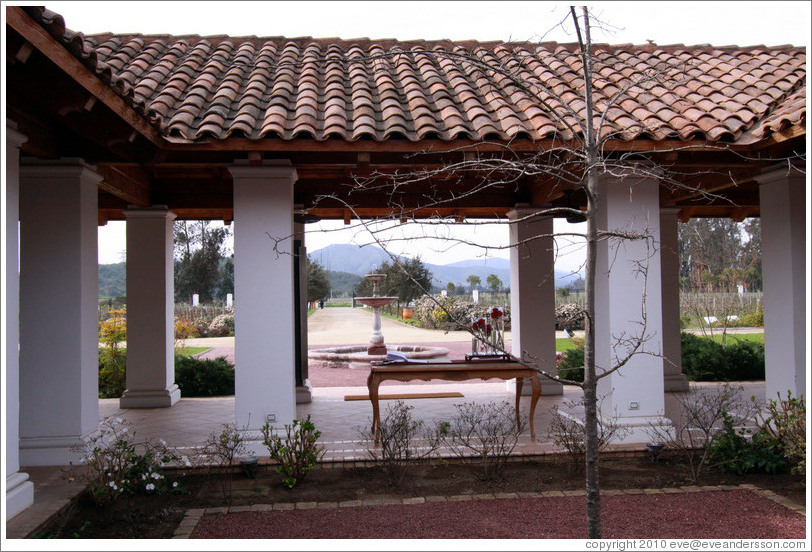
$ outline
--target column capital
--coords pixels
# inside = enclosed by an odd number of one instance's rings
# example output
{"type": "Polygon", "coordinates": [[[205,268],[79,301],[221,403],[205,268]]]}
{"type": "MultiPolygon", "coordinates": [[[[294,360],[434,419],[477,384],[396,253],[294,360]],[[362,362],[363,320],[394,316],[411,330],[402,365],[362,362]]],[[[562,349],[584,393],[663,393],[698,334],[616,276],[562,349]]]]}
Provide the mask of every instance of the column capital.
{"type": "Polygon", "coordinates": [[[792,180],[799,180],[803,182],[805,180],[805,176],[798,167],[794,165],[781,164],[764,170],[761,174],[755,176],[754,179],[759,185],[792,180]]]}
{"type": "Polygon", "coordinates": [[[34,163],[21,159],[20,168],[20,177],[46,179],[53,179],[76,178],[91,182],[96,185],[103,180],[103,177],[96,172],[94,166],[89,165],[80,159],[62,159],[54,161],[38,161],[34,163]]]}
{"type": "Polygon", "coordinates": [[[27,142],[28,137],[17,130],[17,125],[13,121],[7,120],[6,123],[6,145],[11,147],[20,148],[22,144],[27,142]]]}
{"type": "Polygon", "coordinates": [[[283,162],[274,165],[252,166],[237,164],[231,165],[228,169],[234,179],[255,180],[277,180],[288,181],[292,184],[299,178],[296,169],[290,165],[289,161],[283,159],[283,162]]]}
{"type": "Polygon", "coordinates": [[[155,205],[148,207],[142,207],[129,205],[123,212],[125,216],[125,219],[138,218],[166,218],[169,220],[173,220],[176,218],[176,214],[165,205],[155,205]]]}
{"type": "Polygon", "coordinates": [[[515,205],[511,210],[506,213],[506,215],[510,221],[514,221],[537,214],[551,208],[549,205],[534,205],[521,203],[515,205]]]}

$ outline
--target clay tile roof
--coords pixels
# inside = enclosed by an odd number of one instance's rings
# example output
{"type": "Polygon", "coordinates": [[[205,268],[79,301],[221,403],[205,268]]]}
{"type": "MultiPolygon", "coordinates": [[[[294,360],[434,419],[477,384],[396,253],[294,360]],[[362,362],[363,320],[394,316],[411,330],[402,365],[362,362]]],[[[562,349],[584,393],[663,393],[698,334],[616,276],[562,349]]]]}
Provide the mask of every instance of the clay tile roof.
{"type": "MultiPolygon", "coordinates": [[[[570,138],[581,130],[572,112],[583,117],[581,59],[574,44],[524,44],[340,39],[113,35],[84,36],[66,29],[60,16],[42,8],[25,8],[36,20],[171,139],[185,141],[234,137],[329,140],[458,139],[570,138]]],[[[594,45],[594,89],[599,115],[605,116],[601,134],[631,141],[639,138],[720,141],[743,144],[757,142],[786,127],[806,125],[805,47],[721,47],[672,45],[594,45]]]]}

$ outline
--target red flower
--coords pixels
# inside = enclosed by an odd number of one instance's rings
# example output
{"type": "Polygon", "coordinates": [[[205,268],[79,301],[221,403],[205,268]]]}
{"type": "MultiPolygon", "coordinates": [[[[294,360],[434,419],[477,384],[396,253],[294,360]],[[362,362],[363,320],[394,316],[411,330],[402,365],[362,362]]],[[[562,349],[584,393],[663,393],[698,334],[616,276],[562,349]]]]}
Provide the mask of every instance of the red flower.
{"type": "Polygon", "coordinates": [[[492,331],[492,327],[491,324],[487,324],[485,330],[487,335],[490,335],[492,331]]]}
{"type": "Polygon", "coordinates": [[[493,319],[497,319],[502,317],[503,315],[503,311],[497,307],[493,307],[491,313],[491,318],[493,319]]]}

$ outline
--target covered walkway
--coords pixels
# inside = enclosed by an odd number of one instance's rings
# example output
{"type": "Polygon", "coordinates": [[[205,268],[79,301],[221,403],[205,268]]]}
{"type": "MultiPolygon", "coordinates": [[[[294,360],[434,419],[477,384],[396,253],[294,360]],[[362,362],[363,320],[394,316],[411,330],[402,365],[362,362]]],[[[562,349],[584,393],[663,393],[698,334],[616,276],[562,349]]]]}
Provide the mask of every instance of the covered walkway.
{"type": "MultiPolygon", "coordinates": [[[[99,400],[99,417],[119,417],[132,423],[138,439],[163,440],[187,454],[191,453],[224,424],[235,422],[234,396],[207,398],[182,398],[171,408],[122,409],[118,399],[99,400]]],[[[345,400],[346,395],[366,395],[366,387],[317,386],[313,388],[311,403],[297,405],[297,418],[302,419],[309,415],[322,434],[320,441],[327,449],[322,462],[351,464],[369,459],[362,433],[369,426],[372,414],[369,400],[345,400]]],[[[512,402],[514,396],[504,383],[461,382],[457,383],[440,382],[431,384],[399,384],[382,384],[381,393],[418,394],[428,385],[432,392],[460,392],[463,398],[422,398],[404,399],[415,419],[429,421],[450,419],[455,412],[454,405],[464,402],[512,402]]],[[[65,473],[57,467],[25,467],[35,485],[36,504],[10,520],[7,525],[8,538],[23,538],[82,491],[80,484],[68,482],[65,473]]],[[[312,314],[308,336],[313,346],[343,344],[362,344],[369,334],[365,329],[371,319],[369,312],[359,309],[329,308],[312,314]]],[[[571,404],[580,401],[581,391],[577,387],[565,386],[563,395],[542,396],[536,410],[537,441],[532,443],[526,430],[515,452],[518,457],[556,453],[549,430],[553,407],[575,411],[571,404]]],[[[393,344],[447,341],[450,349],[457,350],[471,345],[466,332],[448,332],[419,329],[384,318],[381,327],[387,343],[393,344]]],[[[230,348],[233,338],[217,338],[213,340],[190,340],[188,345],[230,348]]],[[[764,397],[764,382],[742,383],[744,396],[764,397]]],[[[666,393],[667,415],[674,412],[676,393],[666,393]]],[[[642,450],[645,446],[629,444],[615,446],[624,450],[642,450]]],[[[529,410],[529,396],[521,401],[525,416],[529,410]]],[[[699,387],[712,389],[716,384],[692,384],[699,387]]],[[[382,401],[383,412],[388,401],[382,401]]]]}

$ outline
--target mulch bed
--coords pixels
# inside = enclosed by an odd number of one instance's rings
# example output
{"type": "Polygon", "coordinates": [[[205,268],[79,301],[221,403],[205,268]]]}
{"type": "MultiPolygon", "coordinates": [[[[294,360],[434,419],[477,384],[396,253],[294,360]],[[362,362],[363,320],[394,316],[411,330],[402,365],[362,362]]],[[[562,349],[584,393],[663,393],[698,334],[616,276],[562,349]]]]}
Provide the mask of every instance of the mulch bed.
{"type": "MultiPolygon", "coordinates": [[[[454,502],[262,512],[245,512],[203,516],[192,534],[192,538],[245,539],[526,539],[561,539],[584,538],[587,533],[585,514],[585,497],[545,497],[541,498],[495,499],[454,502]]],[[[604,538],[708,539],[802,539],[805,535],[805,517],[749,490],[732,490],[649,495],[617,495],[602,498],[602,525],[604,538]]]]}

